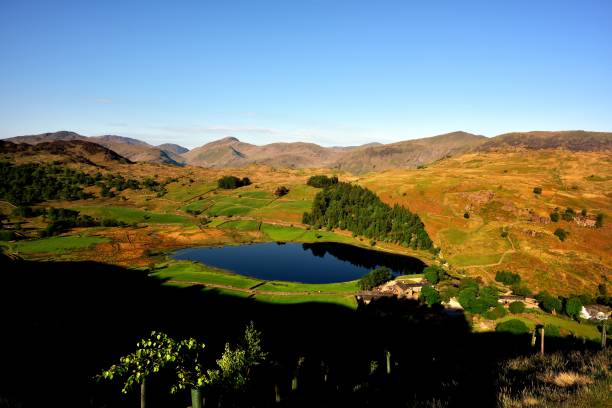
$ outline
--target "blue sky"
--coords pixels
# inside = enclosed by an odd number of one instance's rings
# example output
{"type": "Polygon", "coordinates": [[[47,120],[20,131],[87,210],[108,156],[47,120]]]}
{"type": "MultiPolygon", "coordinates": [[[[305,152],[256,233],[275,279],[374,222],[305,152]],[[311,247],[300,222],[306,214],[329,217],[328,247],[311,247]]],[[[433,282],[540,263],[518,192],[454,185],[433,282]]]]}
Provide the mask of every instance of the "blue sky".
{"type": "Polygon", "coordinates": [[[70,129],[86,135],[115,134],[136,137],[155,144],[172,141],[191,148],[228,135],[253,143],[302,140],[328,145],[353,145],[375,141],[390,142],[461,130],[490,136],[510,131],[576,129],[612,131],[612,1],[517,1],[343,1],[339,0],[217,1],[51,1],[1,0],[0,9],[0,137],[70,129]]]}

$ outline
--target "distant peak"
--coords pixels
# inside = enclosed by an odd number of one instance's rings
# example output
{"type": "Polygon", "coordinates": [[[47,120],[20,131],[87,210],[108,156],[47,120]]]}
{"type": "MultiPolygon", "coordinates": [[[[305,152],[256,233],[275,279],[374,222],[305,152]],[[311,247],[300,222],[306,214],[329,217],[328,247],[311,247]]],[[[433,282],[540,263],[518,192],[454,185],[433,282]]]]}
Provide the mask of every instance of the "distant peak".
{"type": "Polygon", "coordinates": [[[241,142],[235,137],[230,136],[219,140],[219,142],[241,142]]]}

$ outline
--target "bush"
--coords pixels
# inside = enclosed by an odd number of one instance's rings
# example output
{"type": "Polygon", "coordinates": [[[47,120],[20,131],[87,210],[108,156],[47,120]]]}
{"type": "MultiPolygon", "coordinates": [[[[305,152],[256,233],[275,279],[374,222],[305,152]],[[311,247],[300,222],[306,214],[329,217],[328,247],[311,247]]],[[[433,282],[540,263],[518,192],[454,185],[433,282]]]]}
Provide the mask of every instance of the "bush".
{"type": "Polygon", "coordinates": [[[275,194],[276,197],[280,197],[284,196],[289,193],[289,189],[288,188],[284,186],[281,186],[276,189],[274,194],[275,194]]]}
{"type": "Polygon", "coordinates": [[[529,333],[529,329],[526,324],[522,321],[517,319],[511,319],[500,323],[496,325],[496,332],[502,332],[514,334],[516,335],[521,334],[529,333]]]}
{"type": "Polygon", "coordinates": [[[554,232],[554,235],[558,237],[560,241],[564,241],[566,239],[569,234],[568,232],[561,228],[557,228],[554,232]]]}
{"type": "Polygon", "coordinates": [[[219,188],[228,189],[234,189],[252,184],[249,178],[245,177],[241,179],[237,177],[233,176],[224,176],[216,181],[219,188]]]}
{"type": "Polygon", "coordinates": [[[503,283],[507,285],[515,285],[519,283],[520,283],[521,279],[520,275],[507,271],[502,270],[497,272],[495,277],[495,281],[503,283]]]}
{"type": "Polygon", "coordinates": [[[338,178],[335,176],[331,177],[331,178],[324,175],[318,175],[316,176],[311,176],[308,180],[306,184],[313,187],[319,188],[323,188],[328,187],[332,185],[338,184],[338,178]]]}
{"type": "Polygon", "coordinates": [[[468,212],[464,212],[464,215],[463,215],[465,219],[469,219],[470,218],[470,214],[468,212]]]}
{"type": "Polygon", "coordinates": [[[503,305],[499,304],[497,305],[486,312],[482,315],[487,319],[492,320],[496,320],[504,317],[508,314],[506,310],[503,305]]]}
{"type": "Polygon", "coordinates": [[[599,228],[603,227],[604,214],[602,213],[598,213],[596,217],[596,227],[599,228]]]}
{"type": "Polygon", "coordinates": [[[561,337],[560,329],[559,327],[554,325],[547,324],[544,326],[544,330],[545,336],[550,337],[561,337]]]}
{"type": "Polygon", "coordinates": [[[381,285],[393,278],[393,273],[389,268],[385,267],[380,267],[371,271],[362,277],[358,282],[358,287],[362,290],[370,290],[377,286],[381,285]]]}
{"type": "Polygon", "coordinates": [[[573,220],[575,216],[576,215],[574,210],[573,209],[568,207],[564,212],[562,216],[562,217],[564,220],[569,222],[573,220]]]}
{"type": "Polygon", "coordinates": [[[440,303],[441,298],[440,295],[436,289],[429,285],[427,285],[422,287],[419,299],[425,303],[429,306],[440,303]]]}
{"type": "Polygon", "coordinates": [[[512,292],[516,295],[523,296],[530,296],[533,294],[531,290],[526,286],[517,284],[518,285],[513,285],[511,288],[512,292]]]}
{"type": "Polygon", "coordinates": [[[540,195],[542,192],[542,188],[540,187],[534,187],[533,192],[535,194],[536,194],[540,195]]]}
{"type": "Polygon", "coordinates": [[[558,212],[554,211],[556,212],[554,212],[550,214],[550,218],[552,222],[558,222],[560,217],[558,212]]]}
{"type": "Polygon", "coordinates": [[[509,304],[509,310],[512,314],[516,314],[523,313],[525,310],[525,305],[523,302],[519,301],[515,301],[509,304]]]}

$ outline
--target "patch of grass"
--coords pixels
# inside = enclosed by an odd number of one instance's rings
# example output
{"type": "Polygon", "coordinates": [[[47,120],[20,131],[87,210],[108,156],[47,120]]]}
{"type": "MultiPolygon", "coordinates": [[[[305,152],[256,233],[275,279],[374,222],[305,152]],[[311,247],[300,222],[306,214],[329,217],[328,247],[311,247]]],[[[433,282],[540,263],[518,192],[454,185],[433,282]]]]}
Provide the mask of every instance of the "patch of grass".
{"type": "Polygon", "coordinates": [[[555,316],[538,311],[533,311],[517,315],[510,315],[498,320],[500,322],[515,318],[521,320],[526,323],[529,328],[532,329],[538,324],[553,325],[572,333],[578,337],[583,337],[587,339],[596,341],[601,337],[595,325],[588,323],[582,323],[566,318],[558,316],[555,316]]]}
{"type": "Polygon", "coordinates": [[[97,237],[84,235],[82,236],[74,235],[76,236],[58,236],[34,240],[21,241],[11,244],[12,250],[25,254],[35,254],[40,253],[61,254],[75,250],[85,249],[97,244],[109,242],[108,238],[97,237]]]}
{"type": "Polygon", "coordinates": [[[239,288],[249,288],[262,282],[255,279],[209,267],[200,263],[187,261],[172,261],[164,265],[159,266],[152,275],[159,278],[164,279],[180,281],[201,283],[205,284],[208,283],[231,286],[239,288]]]}
{"type": "Polygon", "coordinates": [[[125,207],[73,207],[84,214],[99,218],[110,218],[127,223],[171,224],[193,224],[189,217],[173,214],[165,214],[150,212],[138,209],[125,207]]]}
{"type": "Polygon", "coordinates": [[[286,296],[264,295],[255,295],[256,300],[268,303],[283,304],[312,303],[310,302],[321,303],[332,303],[348,307],[352,309],[356,309],[357,305],[355,298],[351,296],[323,295],[306,295],[286,296]]]}
{"type": "Polygon", "coordinates": [[[322,284],[312,284],[295,282],[279,281],[270,281],[258,287],[259,290],[266,291],[289,292],[301,292],[299,291],[309,292],[345,293],[353,293],[358,291],[357,281],[353,281],[322,284]]]}
{"type": "Polygon", "coordinates": [[[440,234],[447,240],[449,244],[454,245],[460,245],[465,243],[468,238],[469,234],[462,230],[455,228],[451,228],[444,230],[440,231],[440,234]]]}
{"type": "Polygon", "coordinates": [[[257,221],[251,220],[233,220],[231,221],[224,222],[218,225],[219,228],[226,229],[234,229],[244,231],[250,231],[257,230],[261,224],[257,221]]]}
{"type": "Polygon", "coordinates": [[[261,230],[273,241],[292,241],[300,239],[306,232],[306,230],[300,228],[283,226],[268,224],[262,224],[261,230]]]}
{"type": "Polygon", "coordinates": [[[454,265],[459,266],[480,265],[484,265],[493,264],[499,261],[499,260],[502,255],[503,254],[498,253],[494,254],[460,254],[453,257],[448,261],[454,265]]]}

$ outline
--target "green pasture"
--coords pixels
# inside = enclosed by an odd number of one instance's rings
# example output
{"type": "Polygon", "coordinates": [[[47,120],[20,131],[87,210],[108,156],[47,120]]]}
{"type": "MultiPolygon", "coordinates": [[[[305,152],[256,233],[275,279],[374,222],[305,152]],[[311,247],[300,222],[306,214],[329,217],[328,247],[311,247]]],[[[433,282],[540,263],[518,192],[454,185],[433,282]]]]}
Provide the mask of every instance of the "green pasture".
{"type": "Polygon", "coordinates": [[[74,235],[72,236],[58,236],[33,240],[25,240],[14,243],[7,244],[11,251],[26,254],[61,254],[75,250],[85,249],[97,244],[109,242],[107,238],[83,235],[74,235]]]}
{"type": "Polygon", "coordinates": [[[191,224],[192,220],[186,216],[171,214],[156,213],[128,207],[108,207],[82,206],[73,208],[84,214],[90,215],[96,218],[110,218],[127,223],[172,224],[191,224]]]}

